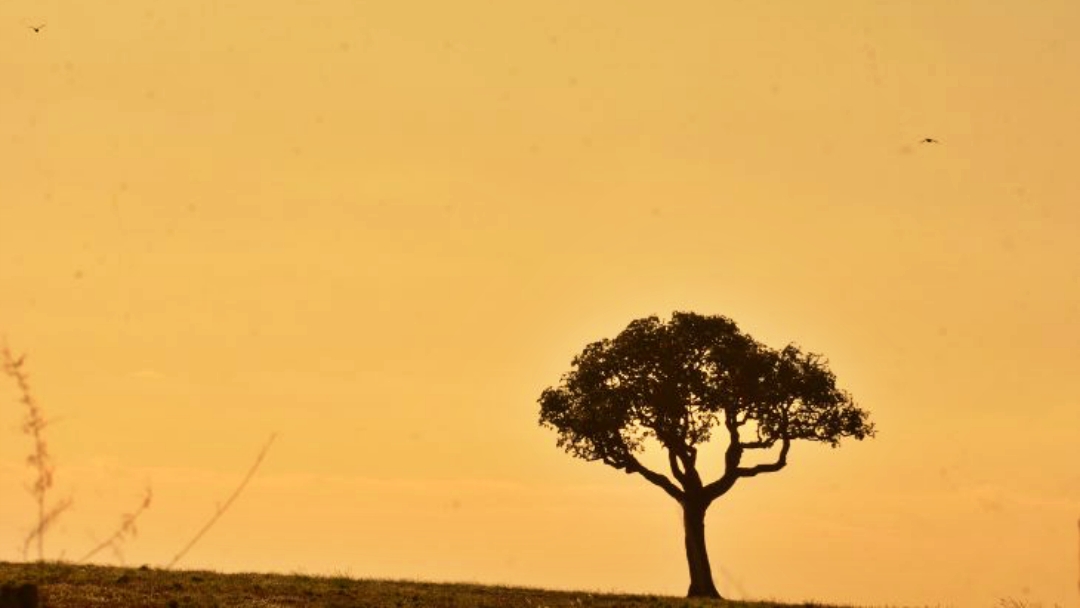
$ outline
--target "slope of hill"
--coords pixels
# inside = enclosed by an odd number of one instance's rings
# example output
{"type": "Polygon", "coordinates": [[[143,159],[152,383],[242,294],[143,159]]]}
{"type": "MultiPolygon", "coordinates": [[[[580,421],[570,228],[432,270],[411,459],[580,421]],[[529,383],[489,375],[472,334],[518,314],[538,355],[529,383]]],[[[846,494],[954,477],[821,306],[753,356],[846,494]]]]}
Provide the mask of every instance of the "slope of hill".
{"type": "Polygon", "coordinates": [[[720,606],[735,608],[763,608],[777,605],[772,603],[711,601],[669,597],[550,591],[540,589],[359,579],[343,577],[246,573],[226,574],[204,571],[188,571],[77,565],[61,563],[0,563],[0,584],[36,583],[39,587],[43,606],[50,608],[131,607],[193,608],[228,607],[268,607],[465,608],[700,608],[720,606]]]}

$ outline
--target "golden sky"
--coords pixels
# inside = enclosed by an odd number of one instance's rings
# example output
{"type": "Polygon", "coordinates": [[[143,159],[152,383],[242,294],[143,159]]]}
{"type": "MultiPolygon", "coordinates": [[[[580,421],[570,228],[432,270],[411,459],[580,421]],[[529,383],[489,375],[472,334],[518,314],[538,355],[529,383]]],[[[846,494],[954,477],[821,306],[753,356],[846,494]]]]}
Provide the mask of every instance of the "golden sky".
{"type": "MultiPolygon", "coordinates": [[[[796,444],[785,472],[744,481],[711,508],[706,530],[718,587],[730,597],[888,604],[987,606],[1006,596],[1076,607],[1080,418],[1080,142],[1080,5],[1071,0],[772,1],[693,0],[677,3],[570,1],[264,0],[260,2],[5,0],[0,6],[0,327],[13,350],[27,352],[34,392],[54,422],[47,435],[57,462],[56,497],[73,496],[76,505],[45,542],[48,555],[75,558],[111,531],[150,483],[155,501],[123,555],[128,564],[165,564],[227,496],[272,430],[281,433],[256,480],[181,566],[233,570],[267,570],[682,594],[688,581],[677,505],[647,481],[563,455],[552,432],[537,427],[537,399],[587,342],[617,334],[632,318],[681,310],[728,315],[754,337],[777,348],[791,341],[828,357],[839,379],[880,426],[879,438],[834,450],[796,444]]],[[[34,518],[16,390],[5,378],[0,400],[0,559],[13,559],[34,518]]]]}

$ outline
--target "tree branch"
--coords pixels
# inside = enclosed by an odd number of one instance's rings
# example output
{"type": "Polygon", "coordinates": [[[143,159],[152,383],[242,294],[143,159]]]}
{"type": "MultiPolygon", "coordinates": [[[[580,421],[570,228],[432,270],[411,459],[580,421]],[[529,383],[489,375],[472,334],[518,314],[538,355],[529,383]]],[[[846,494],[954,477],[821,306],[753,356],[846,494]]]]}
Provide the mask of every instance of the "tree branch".
{"type": "Polygon", "coordinates": [[[679,459],[674,450],[668,448],[668,458],[671,471],[676,480],[682,484],[685,488],[686,482],[686,476],[680,468],[679,459]]]}
{"type": "Polygon", "coordinates": [[[743,445],[740,440],[739,423],[735,414],[728,412],[725,417],[725,425],[729,433],[729,444],[725,452],[725,469],[724,476],[731,474],[737,469],[742,457],[743,445]]]}
{"type": "Polygon", "coordinates": [[[723,475],[715,481],[710,483],[703,488],[704,495],[710,502],[723,495],[731,489],[740,476],[738,472],[745,444],[741,442],[739,429],[745,422],[740,423],[736,413],[729,411],[725,414],[725,425],[729,433],[729,444],[725,452],[725,469],[723,475]]]}
{"type": "Polygon", "coordinates": [[[640,463],[637,459],[632,456],[626,456],[629,460],[624,469],[628,474],[637,473],[655,485],[659,487],[675,499],[681,502],[684,496],[684,492],[677,487],[671,480],[664,475],[651,470],[640,463]]]}
{"type": "Polygon", "coordinates": [[[786,460],[790,445],[790,440],[785,436],[782,440],[782,445],[780,453],[777,460],[772,463],[760,464],[750,467],[740,467],[735,470],[738,477],[752,477],[762,473],[776,472],[782,470],[786,465],[786,460]]]}
{"type": "Polygon", "coordinates": [[[710,503],[726,493],[732,488],[739,477],[735,474],[731,473],[726,473],[715,481],[709,484],[703,488],[703,493],[705,497],[710,503]]]}

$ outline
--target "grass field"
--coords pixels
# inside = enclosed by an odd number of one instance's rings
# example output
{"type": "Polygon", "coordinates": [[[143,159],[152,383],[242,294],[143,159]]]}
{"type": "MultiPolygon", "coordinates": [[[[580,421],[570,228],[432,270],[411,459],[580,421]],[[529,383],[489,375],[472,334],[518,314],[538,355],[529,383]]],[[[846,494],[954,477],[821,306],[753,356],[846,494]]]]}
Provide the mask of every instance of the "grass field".
{"type": "Polygon", "coordinates": [[[225,574],[211,572],[75,565],[60,563],[0,563],[0,584],[35,583],[39,585],[44,607],[54,608],[203,607],[282,607],[287,606],[401,608],[519,608],[586,608],[694,608],[711,606],[763,608],[777,604],[688,600],[684,598],[552,591],[524,588],[357,579],[342,577],[245,573],[225,574]]]}

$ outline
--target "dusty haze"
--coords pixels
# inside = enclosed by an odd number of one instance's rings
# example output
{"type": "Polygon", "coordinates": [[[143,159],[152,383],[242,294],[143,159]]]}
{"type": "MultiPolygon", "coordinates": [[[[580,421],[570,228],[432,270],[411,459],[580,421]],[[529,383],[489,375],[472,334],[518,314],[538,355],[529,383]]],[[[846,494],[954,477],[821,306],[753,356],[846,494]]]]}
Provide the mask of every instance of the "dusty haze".
{"type": "MultiPolygon", "coordinates": [[[[123,556],[128,564],[167,562],[233,488],[271,431],[281,434],[249,490],[180,565],[227,570],[273,570],[681,594],[688,582],[677,506],[656,487],[603,466],[570,459],[537,424],[537,398],[587,342],[614,335],[635,317],[681,310],[730,316],[757,339],[778,348],[789,341],[826,355],[842,386],[873,414],[880,437],[834,450],[796,445],[785,472],[745,481],[711,509],[706,528],[718,586],[727,596],[881,604],[987,606],[1004,597],[1077,607],[1077,556],[1080,328],[1080,79],[1080,4],[1071,1],[747,2],[446,2],[321,0],[264,2],[4,0],[0,19],[0,330],[27,361],[57,461],[57,497],[73,495],[76,505],[45,542],[48,556],[78,556],[111,531],[151,483],[155,501],[123,556]]],[[[12,560],[34,518],[16,390],[6,378],[0,389],[0,559],[12,560]]]]}

